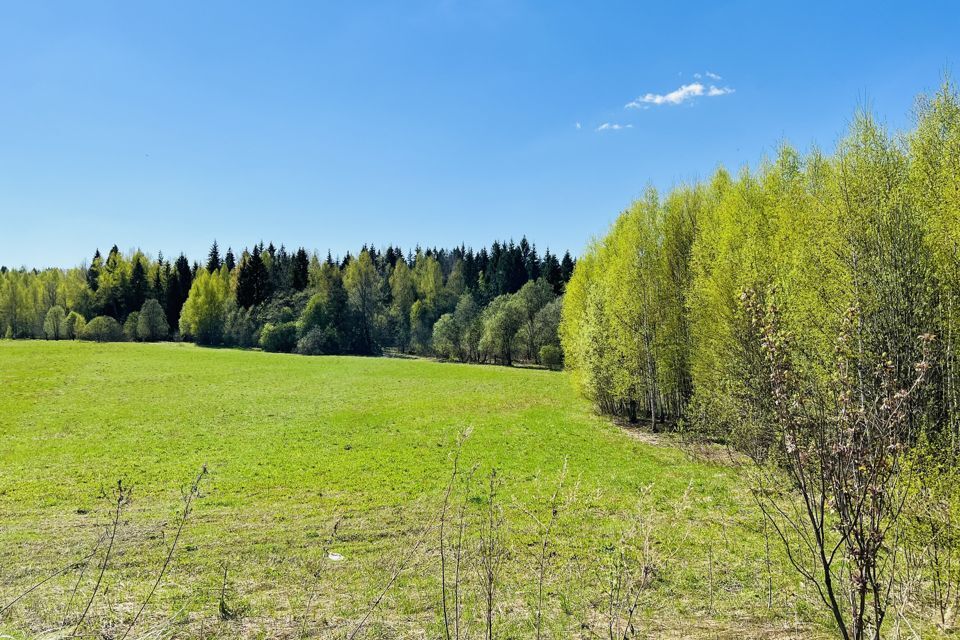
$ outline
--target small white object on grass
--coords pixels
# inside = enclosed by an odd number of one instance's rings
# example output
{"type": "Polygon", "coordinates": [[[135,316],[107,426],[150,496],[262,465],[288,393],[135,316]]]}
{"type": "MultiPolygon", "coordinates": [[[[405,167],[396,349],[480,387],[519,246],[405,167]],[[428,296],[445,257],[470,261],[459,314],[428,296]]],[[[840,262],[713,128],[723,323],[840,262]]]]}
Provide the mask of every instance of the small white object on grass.
{"type": "Polygon", "coordinates": [[[328,555],[328,559],[332,561],[338,562],[343,560],[343,556],[339,553],[335,552],[329,552],[328,555]]]}

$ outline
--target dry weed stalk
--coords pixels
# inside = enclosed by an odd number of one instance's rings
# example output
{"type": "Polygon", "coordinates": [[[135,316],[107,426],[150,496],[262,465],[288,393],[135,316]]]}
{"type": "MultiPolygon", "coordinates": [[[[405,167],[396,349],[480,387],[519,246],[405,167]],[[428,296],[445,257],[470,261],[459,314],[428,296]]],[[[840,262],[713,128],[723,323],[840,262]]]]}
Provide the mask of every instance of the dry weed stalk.
{"type": "Polygon", "coordinates": [[[75,636],[86,618],[102,583],[103,578],[111,556],[123,508],[129,504],[131,500],[132,488],[123,486],[122,480],[119,480],[115,493],[115,506],[113,518],[107,537],[108,544],[94,588],[79,619],[74,628],[71,635],[75,636]]]}
{"type": "Polygon", "coordinates": [[[125,640],[138,621],[143,612],[149,603],[171,563],[185,524],[190,514],[194,499],[198,496],[201,482],[208,472],[205,464],[183,498],[184,506],[179,521],[175,536],[164,562],[147,596],[131,622],[119,640],[125,640]]]}

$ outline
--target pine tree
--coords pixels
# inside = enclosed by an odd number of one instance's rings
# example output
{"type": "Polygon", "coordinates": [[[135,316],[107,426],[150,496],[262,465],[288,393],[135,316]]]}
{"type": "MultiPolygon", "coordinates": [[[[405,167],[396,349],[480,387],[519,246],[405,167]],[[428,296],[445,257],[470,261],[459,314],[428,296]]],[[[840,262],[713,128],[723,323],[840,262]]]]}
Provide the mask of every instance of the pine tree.
{"type": "Polygon", "coordinates": [[[224,259],[224,264],[228,269],[231,273],[235,269],[236,265],[235,257],[232,251],[232,248],[228,247],[228,249],[224,259]]]}

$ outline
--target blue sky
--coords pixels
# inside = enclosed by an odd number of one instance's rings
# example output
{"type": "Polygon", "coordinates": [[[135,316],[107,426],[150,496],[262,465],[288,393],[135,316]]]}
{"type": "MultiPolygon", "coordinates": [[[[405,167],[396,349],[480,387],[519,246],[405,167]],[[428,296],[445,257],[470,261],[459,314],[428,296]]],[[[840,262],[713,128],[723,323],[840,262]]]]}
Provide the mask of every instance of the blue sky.
{"type": "Polygon", "coordinates": [[[365,243],[446,246],[527,235],[540,248],[579,250],[650,184],[661,189],[710,175],[719,164],[735,169],[771,153],[780,141],[832,148],[858,106],[868,105],[894,130],[909,126],[915,96],[936,89],[943,74],[960,64],[960,3],[708,2],[701,3],[444,1],[398,2],[0,2],[0,265],[70,266],[111,245],[201,258],[214,238],[237,249],[261,239],[342,253],[365,243]]]}

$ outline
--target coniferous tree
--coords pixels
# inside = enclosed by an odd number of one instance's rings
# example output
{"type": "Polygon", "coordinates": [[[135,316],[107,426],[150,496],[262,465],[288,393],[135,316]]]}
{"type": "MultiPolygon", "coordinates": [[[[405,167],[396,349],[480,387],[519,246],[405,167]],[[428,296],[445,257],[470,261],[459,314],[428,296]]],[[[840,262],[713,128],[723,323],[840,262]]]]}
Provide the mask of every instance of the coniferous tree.
{"type": "Polygon", "coordinates": [[[206,270],[211,273],[219,270],[222,265],[221,257],[220,257],[218,244],[215,239],[209,251],[206,266],[206,270]]]}
{"type": "Polygon", "coordinates": [[[236,262],[235,257],[232,251],[232,248],[228,247],[228,249],[223,261],[226,266],[230,272],[234,271],[236,266],[236,262]]]}
{"type": "Polygon", "coordinates": [[[558,259],[547,249],[544,255],[543,262],[543,275],[547,281],[553,288],[555,293],[559,295],[563,292],[563,286],[564,282],[562,276],[560,263],[558,259]]]}
{"type": "Polygon", "coordinates": [[[291,262],[290,257],[283,244],[281,244],[280,248],[270,254],[271,259],[266,262],[269,271],[271,290],[275,292],[283,292],[288,291],[292,288],[291,267],[291,262]]]}
{"type": "Polygon", "coordinates": [[[173,272],[167,277],[166,302],[166,307],[168,323],[170,327],[178,327],[181,310],[188,296],[193,280],[193,274],[188,260],[182,252],[174,264],[173,272]]]}
{"type": "Polygon", "coordinates": [[[129,312],[138,311],[142,306],[146,299],[149,288],[147,277],[146,269],[144,265],[144,258],[140,255],[136,255],[133,260],[133,264],[129,284],[127,308],[129,312]]]}
{"type": "Polygon", "coordinates": [[[103,265],[103,261],[98,248],[94,255],[86,274],[86,279],[87,285],[92,292],[96,293],[98,289],[100,273],[103,265]]]}
{"type": "Polygon", "coordinates": [[[297,250],[292,260],[291,271],[291,284],[293,289],[297,291],[303,291],[308,286],[309,268],[310,262],[307,251],[302,247],[297,250]]]}
{"type": "Polygon", "coordinates": [[[238,268],[236,292],[236,300],[238,307],[249,308],[262,303],[269,297],[269,274],[262,258],[263,254],[259,245],[255,245],[252,254],[244,251],[238,268]]]}
{"type": "Polygon", "coordinates": [[[163,271],[165,262],[162,252],[158,255],[158,261],[153,269],[150,288],[150,296],[157,301],[163,306],[164,296],[165,290],[163,278],[163,271]]]}
{"type": "Polygon", "coordinates": [[[511,242],[504,254],[504,258],[501,262],[502,276],[504,287],[503,293],[516,293],[523,285],[527,279],[527,272],[522,249],[511,242]]]}
{"type": "Polygon", "coordinates": [[[525,259],[526,281],[534,281],[540,278],[541,274],[541,265],[535,245],[532,245],[526,255],[525,259]]]}
{"type": "Polygon", "coordinates": [[[569,251],[566,251],[562,259],[560,264],[561,280],[565,283],[569,282],[573,274],[575,264],[574,261],[570,255],[569,251]]]}

